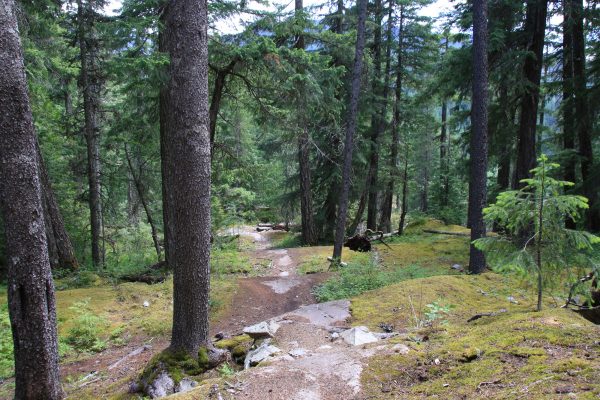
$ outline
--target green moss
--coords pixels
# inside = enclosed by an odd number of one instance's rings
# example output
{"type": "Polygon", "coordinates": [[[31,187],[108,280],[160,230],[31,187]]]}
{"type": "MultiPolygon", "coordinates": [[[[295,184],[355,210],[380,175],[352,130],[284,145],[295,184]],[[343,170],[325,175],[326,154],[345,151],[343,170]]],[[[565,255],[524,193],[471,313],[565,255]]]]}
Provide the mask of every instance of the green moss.
{"type": "Polygon", "coordinates": [[[251,337],[245,334],[242,334],[231,338],[225,339],[219,341],[214,344],[216,348],[221,349],[226,349],[231,353],[233,358],[237,361],[241,361],[245,356],[251,347],[254,341],[251,337]]]}
{"type": "Polygon", "coordinates": [[[547,299],[544,312],[534,312],[535,294],[510,279],[491,273],[477,276],[456,276],[434,277],[403,282],[360,295],[352,300],[353,324],[369,326],[375,330],[380,321],[411,329],[427,304],[437,301],[455,306],[447,317],[448,323],[422,328],[417,332],[428,335],[428,341],[412,346],[412,351],[406,355],[387,355],[371,358],[361,377],[366,396],[381,396],[381,384],[390,385],[393,396],[410,399],[428,396],[445,396],[471,398],[485,397],[496,398],[515,398],[525,393],[531,398],[556,397],[555,386],[569,384],[575,387],[578,397],[585,398],[600,393],[600,383],[595,379],[600,373],[600,345],[596,345],[599,329],[570,310],[551,308],[551,299],[547,299]],[[466,320],[477,313],[495,311],[504,308],[508,311],[492,317],[484,317],[470,323],[466,320]],[[506,298],[507,294],[512,294],[519,299],[520,304],[512,304],[506,298]]]}
{"type": "Polygon", "coordinates": [[[168,349],[163,351],[152,358],[145,368],[140,377],[140,382],[152,382],[161,372],[166,371],[177,385],[185,376],[196,376],[206,371],[208,363],[208,358],[205,347],[200,349],[198,360],[196,360],[184,351],[174,352],[168,349]]]}
{"type": "Polygon", "coordinates": [[[202,373],[203,372],[209,369],[210,363],[209,357],[208,354],[208,349],[203,346],[199,348],[198,355],[198,366],[202,369],[202,373]]]}

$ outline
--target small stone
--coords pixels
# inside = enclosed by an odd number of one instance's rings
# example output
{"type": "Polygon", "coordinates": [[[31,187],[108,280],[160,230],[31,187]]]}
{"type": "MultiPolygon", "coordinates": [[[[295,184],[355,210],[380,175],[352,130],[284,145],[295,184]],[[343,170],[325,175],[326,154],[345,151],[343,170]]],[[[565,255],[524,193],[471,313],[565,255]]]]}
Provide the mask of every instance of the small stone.
{"type": "Polygon", "coordinates": [[[271,320],[272,321],[264,321],[254,325],[244,328],[243,332],[254,339],[259,338],[270,337],[272,338],[280,327],[279,324],[271,320]]]}
{"type": "Polygon", "coordinates": [[[347,343],[356,346],[375,342],[379,340],[374,334],[369,331],[367,327],[361,326],[349,329],[339,335],[347,343]]]}
{"type": "Polygon", "coordinates": [[[512,296],[508,296],[507,299],[510,303],[517,304],[519,304],[517,300],[512,296]]]}
{"type": "Polygon", "coordinates": [[[337,332],[333,332],[331,335],[331,337],[332,341],[333,341],[339,338],[340,336],[341,335],[337,332]]]}
{"type": "Polygon", "coordinates": [[[143,307],[147,307],[146,308],[150,306],[150,303],[148,301],[144,301],[143,303],[143,307]]]}
{"type": "Polygon", "coordinates": [[[323,350],[332,349],[332,346],[327,345],[323,345],[318,348],[319,350],[323,350]]]}
{"type": "Polygon", "coordinates": [[[555,393],[560,394],[564,394],[573,393],[575,390],[574,386],[570,385],[566,385],[562,386],[559,386],[555,388],[555,393]]]}
{"type": "Polygon", "coordinates": [[[435,366],[436,365],[440,365],[441,362],[440,361],[437,357],[434,361],[435,366]]]}
{"type": "Polygon", "coordinates": [[[175,392],[177,393],[181,393],[186,392],[193,389],[197,384],[197,382],[191,379],[187,378],[183,378],[175,388],[175,392]]]}
{"type": "Polygon", "coordinates": [[[300,348],[296,348],[298,349],[291,350],[289,353],[289,355],[295,358],[302,357],[308,354],[307,350],[300,348]]]}
{"type": "Polygon", "coordinates": [[[399,343],[395,345],[392,348],[393,351],[400,354],[407,354],[410,350],[410,348],[403,344],[399,343]]]}
{"type": "Polygon", "coordinates": [[[274,354],[279,353],[281,350],[278,348],[269,344],[269,341],[265,341],[257,348],[247,353],[244,364],[245,369],[258,364],[262,361],[274,354]]]}
{"type": "Polygon", "coordinates": [[[444,382],[443,387],[448,387],[451,385],[447,383],[445,383],[444,382]]]}
{"type": "Polygon", "coordinates": [[[461,270],[464,268],[459,264],[455,264],[451,266],[451,269],[460,271],[461,270]]]}

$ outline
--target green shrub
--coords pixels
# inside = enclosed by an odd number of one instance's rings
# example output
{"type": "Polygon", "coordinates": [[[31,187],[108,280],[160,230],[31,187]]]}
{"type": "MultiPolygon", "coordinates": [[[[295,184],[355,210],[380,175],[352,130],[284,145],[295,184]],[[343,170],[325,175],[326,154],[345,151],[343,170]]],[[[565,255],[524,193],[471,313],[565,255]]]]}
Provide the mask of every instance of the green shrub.
{"type": "Polygon", "coordinates": [[[70,308],[78,314],[71,329],[69,329],[66,340],[69,345],[79,352],[98,352],[106,349],[106,342],[99,338],[99,334],[108,322],[103,318],[91,313],[88,306],[90,298],[83,301],[74,303],[70,308]]]}
{"type": "Polygon", "coordinates": [[[435,270],[425,269],[418,265],[401,266],[388,270],[377,264],[372,257],[366,261],[358,261],[350,262],[348,266],[341,269],[339,275],[330,279],[315,289],[315,297],[321,302],[353,297],[358,295],[364,292],[409,279],[423,278],[437,274],[435,270]]]}
{"type": "Polygon", "coordinates": [[[8,310],[8,305],[6,303],[0,307],[0,379],[11,377],[14,373],[13,345],[11,328],[8,310]]]}

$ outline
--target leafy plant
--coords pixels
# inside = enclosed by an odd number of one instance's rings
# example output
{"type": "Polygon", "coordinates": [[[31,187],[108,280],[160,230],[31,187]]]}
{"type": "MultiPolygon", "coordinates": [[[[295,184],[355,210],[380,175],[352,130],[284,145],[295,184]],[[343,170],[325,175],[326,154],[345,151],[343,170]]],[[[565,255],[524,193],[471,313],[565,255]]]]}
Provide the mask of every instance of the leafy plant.
{"type": "Polygon", "coordinates": [[[75,350],[82,352],[86,351],[97,352],[104,350],[106,347],[106,342],[101,340],[99,336],[103,326],[107,323],[105,319],[93,314],[89,308],[89,304],[90,298],[83,301],[74,303],[69,309],[75,311],[78,315],[74,322],[74,326],[69,330],[67,337],[67,343],[72,346],[75,350]]]}
{"type": "Polygon", "coordinates": [[[8,305],[5,304],[0,307],[0,377],[1,379],[9,377],[14,374],[13,347],[12,335],[8,310],[8,305]]]}
{"type": "Polygon", "coordinates": [[[499,236],[480,239],[474,242],[475,246],[486,253],[489,260],[495,264],[497,270],[518,272],[523,278],[535,276],[538,296],[537,311],[542,309],[542,295],[544,287],[555,282],[573,267],[589,267],[598,268],[592,256],[593,245],[600,242],[600,238],[589,233],[565,228],[565,220],[570,219],[576,221],[580,216],[580,212],[588,208],[588,200],[582,196],[564,194],[564,187],[574,186],[572,182],[560,181],[551,176],[552,171],[558,168],[558,164],[549,162],[545,154],[538,159],[538,166],[532,170],[533,178],[521,180],[525,185],[521,190],[499,193],[496,203],[484,210],[485,218],[488,222],[496,223],[502,230],[499,236]]]}

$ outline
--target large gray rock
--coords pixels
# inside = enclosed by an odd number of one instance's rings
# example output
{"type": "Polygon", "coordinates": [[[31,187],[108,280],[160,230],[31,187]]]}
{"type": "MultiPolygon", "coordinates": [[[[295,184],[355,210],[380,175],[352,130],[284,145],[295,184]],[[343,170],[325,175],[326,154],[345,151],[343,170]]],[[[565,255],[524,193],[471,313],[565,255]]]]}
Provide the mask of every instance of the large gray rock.
{"type": "Polygon", "coordinates": [[[243,332],[249,336],[255,339],[268,337],[272,338],[280,327],[280,325],[275,322],[271,320],[269,321],[264,321],[254,325],[244,328],[243,332]]]}
{"type": "Polygon", "coordinates": [[[146,389],[146,393],[150,398],[154,399],[164,397],[171,394],[175,393],[175,384],[173,380],[166,371],[162,371],[146,389]]]}
{"type": "Polygon", "coordinates": [[[244,364],[245,370],[252,366],[255,366],[268,357],[269,357],[282,351],[275,346],[271,345],[269,341],[264,341],[259,347],[254,350],[251,350],[247,355],[244,364]]]}
{"type": "Polygon", "coordinates": [[[359,326],[347,330],[341,333],[340,336],[346,343],[356,346],[376,342],[379,340],[373,333],[369,331],[367,327],[363,326],[359,326]]]}
{"type": "Polygon", "coordinates": [[[181,393],[186,392],[194,388],[197,384],[197,382],[189,378],[183,378],[176,387],[175,390],[176,393],[181,393]]]}

